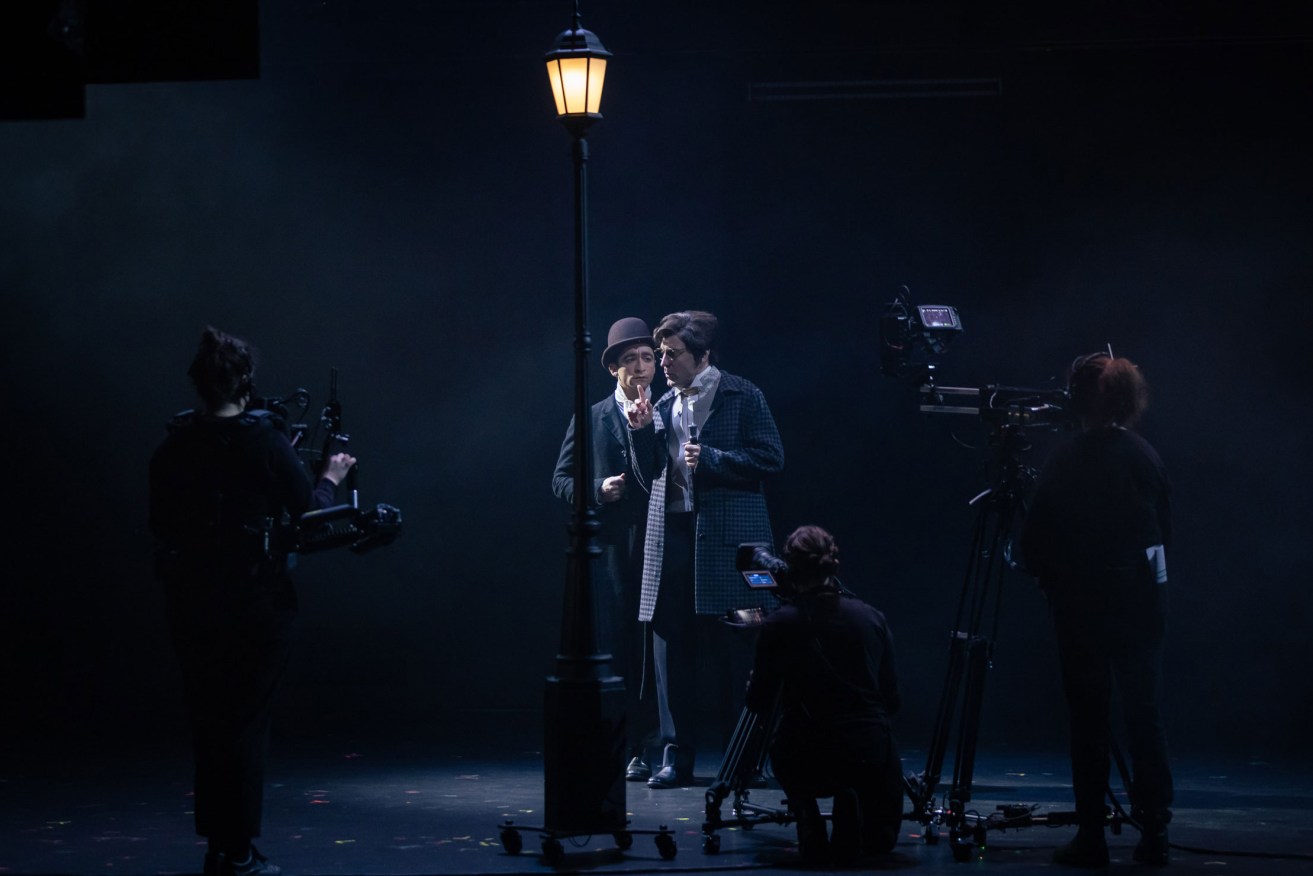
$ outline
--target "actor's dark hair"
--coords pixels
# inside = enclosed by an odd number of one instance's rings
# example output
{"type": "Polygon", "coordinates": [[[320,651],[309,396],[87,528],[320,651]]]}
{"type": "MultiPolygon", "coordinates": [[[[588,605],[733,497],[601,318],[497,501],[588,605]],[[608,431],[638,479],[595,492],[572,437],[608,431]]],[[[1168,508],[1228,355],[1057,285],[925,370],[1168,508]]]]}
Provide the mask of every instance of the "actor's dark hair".
{"type": "Polygon", "coordinates": [[[705,311],[691,310],[672,313],[664,316],[652,334],[658,346],[665,339],[672,336],[678,337],[696,360],[701,360],[704,355],[710,353],[710,363],[716,363],[716,354],[714,348],[718,321],[715,315],[705,311]]]}
{"type": "Polygon", "coordinates": [[[1072,410],[1090,426],[1117,425],[1129,427],[1135,424],[1148,406],[1149,388],[1138,367],[1130,359],[1114,358],[1103,351],[1080,357],[1073,362],[1069,375],[1068,384],[1072,410]]]}
{"type": "Polygon", "coordinates": [[[804,525],[797,528],[785,541],[782,552],[782,557],[800,581],[823,581],[835,573],[839,565],[837,544],[829,532],[816,525],[804,525]]]}
{"type": "Polygon", "coordinates": [[[209,408],[214,409],[229,403],[238,403],[251,393],[257,353],[252,346],[240,339],[226,334],[211,326],[207,326],[202,335],[194,358],[187,372],[198,394],[209,408]]]}

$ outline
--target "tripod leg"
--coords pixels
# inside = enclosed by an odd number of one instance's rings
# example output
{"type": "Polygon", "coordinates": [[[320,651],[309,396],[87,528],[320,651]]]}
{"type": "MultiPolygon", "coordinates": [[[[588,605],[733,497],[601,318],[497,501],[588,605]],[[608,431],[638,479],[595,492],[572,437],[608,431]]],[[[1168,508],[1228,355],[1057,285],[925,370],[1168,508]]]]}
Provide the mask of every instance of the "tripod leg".
{"type": "Polygon", "coordinates": [[[740,770],[740,765],[749,746],[752,735],[759,722],[758,715],[745,707],[742,712],[727,748],[715,780],[706,792],[705,819],[710,824],[721,822],[720,807],[733,788],[735,778],[740,770]]]}
{"type": "Polygon", "coordinates": [[[716,779],[706,793],[705,827],[721,823],[720,806],[730,793],[735,794],[735,809],[748,797],[748,786],[763,773],[769,754],[769,750],[779,723],[782,704],[782,691],[777,691],[773,699],[770,714],[763,716],[745,707],[728,746],[716,779]]]}
{"type": "Polygon", "coordinates": [[[968,647],[966,688],[963,707],[963,721],[960,733],[957,756],[955,761],[954,782],[950,798],[962,804],[970,800],[979,725],[985,680],[990,652],[990,641],[983,637],[974,637],[968,647]]]}
{"type": "Polygon", "coordinates": [[[950,641],[949,658],[949,667],[942,692],[930,747],[927,754],[926,768],[918,780],[909,780],[908,793],[916,810],[922,813],[928,806],[940,781],[949,735],[954,721],[956,706],[966,661],[967,634],[960,632],[954,632],[950,641]]]}

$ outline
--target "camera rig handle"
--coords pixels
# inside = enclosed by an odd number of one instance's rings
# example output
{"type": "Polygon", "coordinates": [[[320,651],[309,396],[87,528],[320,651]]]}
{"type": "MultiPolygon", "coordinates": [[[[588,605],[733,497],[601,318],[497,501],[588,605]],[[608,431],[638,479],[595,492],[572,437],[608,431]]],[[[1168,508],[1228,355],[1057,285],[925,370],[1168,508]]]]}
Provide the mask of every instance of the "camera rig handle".
{"type": "MultiPolygon", "coordinates": [[[[402,514],[397,507],[384,503],[365,509],[360,508],[356,477],[358,465],[352,465],[343,482],[350,491],[349,502],[304,513],[295,521],[283,516],[277,536],[281,550],[303,554],[344,547],[358,555],[390,544],[398,537],[402,528],[402,514]]],[[[306,446],[314,441],[316,433],[303,422],[286,425],[288,436],[301,461],[312,478],[320,474],[333,453],[345,450],[351,439],[343,430],[342,405],[338,396],[338,368],[332,368],[328,398],[322,410],[318,427],[324,430],[323,441],[317,449],[306,446]]],[[[311,403],[309,393],[301,387],[288,396],[257,399],[258,407],[271,411],[285,424],[289,423],[288,402],[298,405],[298,419],[304,420],[311,403]]]]}
{"type": "Polygon", "coordinates": [[[402,518],[399,508],[380,502],[375,508],[363,511],[354,505],[344,504],[309,512],[301,516],[292,533],[292,549],[299,553],[309,553],[347,546],[353,553],[361,554],[392,543],[401,532],[402,518]]]}
{"type": "MultiPolygon", "coordinates": [[[[337,394],[338,368],[332,367],[330,375],[330,385],[328,398],[322,410],[320,422],[325,432],[319,463],[324,466],[337,447],[345,448],[349,446],[350,436],[342,431],[342,406],[337,394]]],[[[345,483],[350,495],[350,503],[353,508],[358,507],[357,471],[359,465],[353,465],[346,475],[345,483]]]]}

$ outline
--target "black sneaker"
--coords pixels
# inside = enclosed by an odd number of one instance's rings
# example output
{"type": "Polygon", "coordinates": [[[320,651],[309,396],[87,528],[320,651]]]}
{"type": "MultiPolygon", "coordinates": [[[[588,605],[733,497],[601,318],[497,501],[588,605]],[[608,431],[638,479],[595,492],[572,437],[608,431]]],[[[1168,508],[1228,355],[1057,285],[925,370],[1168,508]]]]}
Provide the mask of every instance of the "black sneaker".
{"type": "Polygon", "coordinates": [[[272,863],[252,845],[247,860],[243,862],[234,862],[229,859],[223,876],[280,876],[281,868],[277,865],[272,863]]]}
{"type": "Polygon", "coordinates": [[[1053,862],[1059,865],[1078,868],[1106,868],[1109,863],[1109,851],[1101,828],[1096,832],[1081,828],[1071,842],[1057,848],[1053,856],[1053,862]]]}
{"type": "Polygon", "coordinates": [[[854,865],[860,856],[862,843],[861,835],[862,825],[861,809],[857,793],[853,788],[843,788],[835,794],[833,799],[831,836],[829,840],[831,860],[835,867],[846,867],[854,865]]]}
{"type": "Polygon", "coordinates": [[[830,846],[827,838],[825,822],[819,811],[814,799],[810,799],[795,808],[793,802],[789,801],[790,810],[795,810],[799,857],[802,866],[808,869],[828,868],[830,864],[830,846]]]}
{"type": "Polygon", "coordinates": [[[1167,866],[1170,862],[1170,856],[1167,827],[1163,826],[1156,827],[1146,826],[1142,831],[1141,839],[1134,850],[1133,857],[1136,862],[1156,866],[1167,866]]]}
{"type": "Polygon", "coordinates": [[[203,867],[203,876],[223,876],[226,857],[222,852],[215,850],[210,850],[206,852],[203,867]]]}

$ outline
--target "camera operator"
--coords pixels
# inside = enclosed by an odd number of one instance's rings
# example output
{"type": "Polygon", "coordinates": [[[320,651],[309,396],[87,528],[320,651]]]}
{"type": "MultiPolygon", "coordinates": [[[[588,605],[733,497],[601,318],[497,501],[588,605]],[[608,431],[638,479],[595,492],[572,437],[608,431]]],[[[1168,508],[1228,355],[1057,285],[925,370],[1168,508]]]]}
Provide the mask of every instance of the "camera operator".
{"type": "Polygon", "coordinates": [[[800,853],[806,864],[846,866],[861,856],[891,851],[897,840],[902,818],[903,780],[890,719],[900,706],[891,634],[882,613],[844,590],[834,574],[839,564],[834,537],[816,525],[799,526],[786,540],[782,555],[789,572],[779,588],[786,604],[769,615],[762,626],[746,706],[761,715],[769,714],[778,695],[781,719],[770,753],[774,771],[796,816],[800,853]],[[832,836],[828,840],[816,797],[834,796],[832,836]]]}
{"type": "Polygon", "coordinates": [[[329,458],[317,484],[312,484],[280,421],[268,411],[246,409],[253,395],[254,351],[247,343],[207,326],[188,372],[201,401],[201,409],[176,415],[150,463],[150,528],[158,540],[157,573],[165,583],[168,615],[182,672],[193,739],[195,766],[195,822],[197,833],[208,839],[204,876],[275,876],[281,871],[250,843],[261,831],[264,762],[275,692],[289,659],[296,599],[278,529],[286,512],[293,521],[308,509],[332,506],[335,488],[356,462],[343,452],[329,458]]]}
{"type": "Polygon", "coordinates": [[[1074,840],[1055,851],[1054,862],[1077,867],[1100,867],[1108,864],[1104,799],[1110,769],[1110,702],[1115,681],[1125,714],[1133,772],[1131,794],[1134,816],[1143,835],[1133,854],[1136,861],[1165,866],[1169,858],[1167,833],[1173,789],[1164,729],[1159,710],[1162,647],[1166,607],[1165,546],[1170,542],[1169,479],[1155,449],[1130,429],[1146,407],[1148,390],[1139,369],[1128,360],[1097,353],[1078,358],[1071,367],[1068,383],[1071,411],[1081,419],[1082,433],[1052,453],[1037,483],[1020,543],[1027,568],[1038,577],[1052,609],[1070,722],[1073,783],[1079,827],[1074,840]]]}

